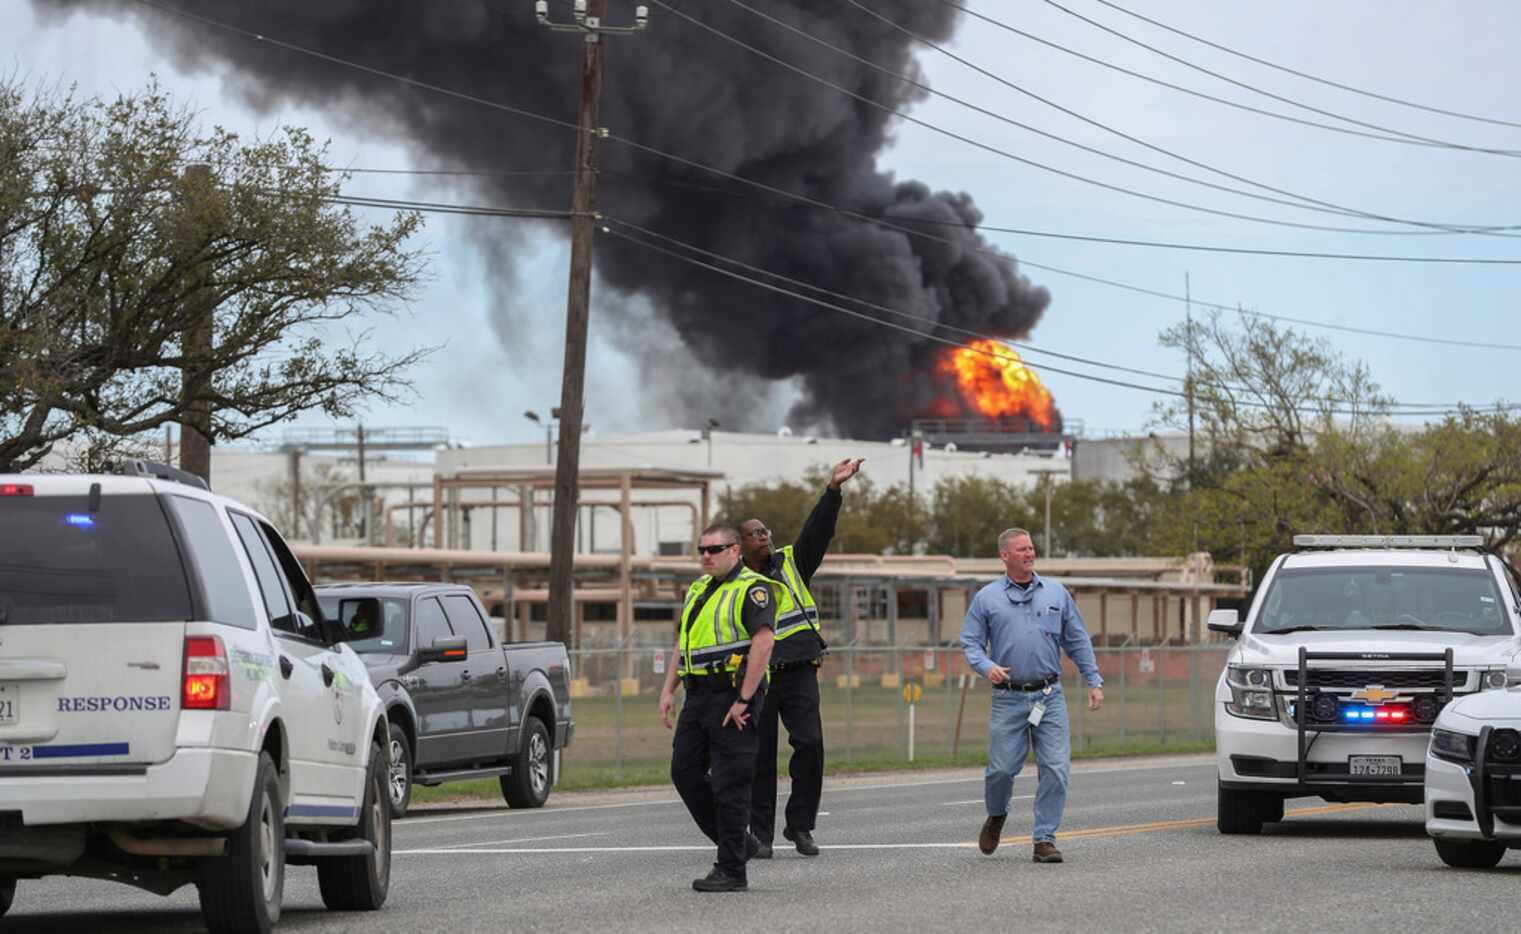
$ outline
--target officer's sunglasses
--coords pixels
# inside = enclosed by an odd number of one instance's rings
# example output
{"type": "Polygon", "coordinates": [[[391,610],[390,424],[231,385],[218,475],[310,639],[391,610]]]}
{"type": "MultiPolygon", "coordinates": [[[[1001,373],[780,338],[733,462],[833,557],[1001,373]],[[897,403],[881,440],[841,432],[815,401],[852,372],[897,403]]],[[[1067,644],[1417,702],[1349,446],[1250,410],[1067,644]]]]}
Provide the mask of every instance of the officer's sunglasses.
{"type": "Polygon", "coordinates": [[[738,544],[736,541],[731,543],[710,545],[700,545],[697,550],[701,554],[716,556],[725,550],[738,544]]]}

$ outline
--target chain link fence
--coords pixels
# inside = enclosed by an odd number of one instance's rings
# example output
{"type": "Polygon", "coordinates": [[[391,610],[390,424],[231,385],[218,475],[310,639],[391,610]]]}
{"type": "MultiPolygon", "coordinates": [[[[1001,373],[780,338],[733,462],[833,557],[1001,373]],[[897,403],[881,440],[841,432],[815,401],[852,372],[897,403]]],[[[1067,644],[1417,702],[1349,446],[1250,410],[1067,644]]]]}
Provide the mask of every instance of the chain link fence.
{"type": "MultiPolygon", "coordinates": [[[[832,647],[818,671],[828,764],[834,767],[891,767],[911,761],[929,765],[982,764],[985,760],[991,689],[985,680],[971,672],[959,648],[943,646],[832,647]]],[[[1196,749],[1213,741],[1213,695],[1229,647],[1224,645],[1099,648],[1095,650],[1105,682],[1105,705],[1097,713],[1086,710],[1086,688],[1068,662],[1063,675],[1075,755],[1196,749]]],[[[659,782],[668,771],[672,734],[660,721],[658,703],[670,649],[587,649],[572,653],[575,740],[562,761],[562,779],[580,786],[643,778],[659,782]]],[[[783,738],[778,747],[783,763],[790,752],[783,738]]]]}

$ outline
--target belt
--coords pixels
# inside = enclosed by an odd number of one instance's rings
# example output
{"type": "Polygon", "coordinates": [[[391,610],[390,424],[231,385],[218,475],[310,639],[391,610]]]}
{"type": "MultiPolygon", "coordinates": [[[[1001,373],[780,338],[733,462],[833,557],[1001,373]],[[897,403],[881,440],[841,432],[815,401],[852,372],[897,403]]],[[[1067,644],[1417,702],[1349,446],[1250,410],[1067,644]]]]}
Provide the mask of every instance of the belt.
{"type": "Polygon", "coordinates": [[[992,685],[994,688],[1014,692],[1030,692],[1042,690],[1059,682],[1059,676],[1052,676],[1038,681],[1018,683],[1006,682],[992,685]]]}
{"type": "Polygon", "coordinates": [[[693,693],[701,691],[718,690],[734,690],[734,684],[726,671],[717,674],[701,675],[684,675],[681,680],[688,692],[693,693]]]}
{"type": "Polygon", "coordinates": [[[770,665],[769,668],[772,673],[778,673],[800,668],[809,667],[817,668],[821,666],[822,658],[814,658],[784,662],[770,665]]]}

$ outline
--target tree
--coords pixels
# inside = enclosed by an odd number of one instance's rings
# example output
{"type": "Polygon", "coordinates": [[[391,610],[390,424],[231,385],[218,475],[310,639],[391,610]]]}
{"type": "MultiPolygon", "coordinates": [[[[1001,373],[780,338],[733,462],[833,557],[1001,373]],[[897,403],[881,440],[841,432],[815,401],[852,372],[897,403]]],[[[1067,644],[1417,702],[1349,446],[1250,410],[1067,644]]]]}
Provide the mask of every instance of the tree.
{"type": "Polygon", "coordinates": [[[223,128],[201,131],[188,111],[174,108],[156,84],[110,101],[45,90],[30,96],[19,82],[0,82],[0,473],[35,466],[59,441],[82,438],[128,438],[180,422],[197,406],[210,406],[209,439],[237,439],[311,409],[342,418],[362,399],[394,399],[409,386],[403,373],[426,352],[425,348],[392,356],[366,349],[366,334],[345,331],[363,314],[409,297],[422,275],[422,256],[404,245],[421,224],[417,214],[397,214],[387,225],[363,227],[339,201],[343,177],[324,166],[325,149],[300,129],[286,128],[270,140],[247,144],[223,128]],[[210,348],[188,339],[211,314],[210,348]],[[183,170],[193,163],[211,167],[198,179],[183,170]]]}
{"type": "Polygon", "coordinates": [[[941,479],[935,486],[932,498],[932,524],[927,548],[931,553],[981,557],[993,556],[996,552],[998,535],[1009,527],[1024,527],[1039,537],[1041,512],[1032,510],[1028,498],[1017,488],[1001,480],[974,475],[941,479]]]}

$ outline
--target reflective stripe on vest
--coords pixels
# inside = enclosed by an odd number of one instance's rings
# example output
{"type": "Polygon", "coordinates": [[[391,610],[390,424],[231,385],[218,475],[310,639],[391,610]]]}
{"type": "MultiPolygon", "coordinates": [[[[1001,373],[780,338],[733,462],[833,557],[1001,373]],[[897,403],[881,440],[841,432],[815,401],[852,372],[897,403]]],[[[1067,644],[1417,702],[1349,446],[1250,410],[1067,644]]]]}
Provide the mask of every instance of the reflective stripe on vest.
{"type": "Polygon", "coordinates": [[[789,545],[777,552],[782,558],[782,572],[780,576],[783,589],[777,606],[775,638],[781,640],[807,629],[819,632],[819,613],[814,599],[803,580],[795,561],[793,546],[789,545]]]}
{"type": "Polygon", "coordinates": [[[698,675],[737,670],[738,664],[734,657],[747,655],[751,642],[746,633],[742,622],[743,602],[746,592],[757,582],[767,582],[779,601],[781,587],[778,583],[743,567],[740,574],[731,580],[720,583],[693,619],[692,608],[698,597],[704,593],[712,581],[711,575],[699,578],[689,589],[684,605],[679,642],[682,660],[677,673],[683,676],[698,675]]]}

